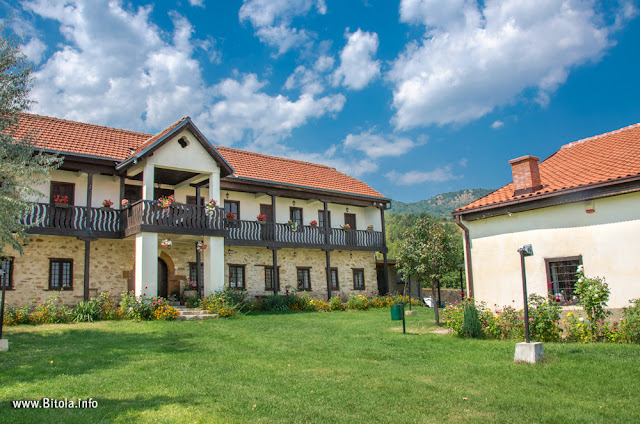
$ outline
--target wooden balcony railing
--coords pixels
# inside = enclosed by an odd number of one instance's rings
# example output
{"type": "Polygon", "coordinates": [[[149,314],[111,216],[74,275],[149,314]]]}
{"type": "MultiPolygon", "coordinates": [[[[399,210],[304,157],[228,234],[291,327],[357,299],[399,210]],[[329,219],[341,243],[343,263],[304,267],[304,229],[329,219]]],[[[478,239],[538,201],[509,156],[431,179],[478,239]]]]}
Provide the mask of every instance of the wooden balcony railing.
{"type": "MultiPolygon", "coordinates": [[[[224,210],[216,207],[212,214],[207,214],[205,206],[174,204],[166,208],[159,206],[153,201],[140,201],[123,210],[100,208],[91,208],[89,222],[92,230],[97,236],[118,238],[140,231],[150,231],[174,233],[197,234],[219,231],[226,231],[225,237],[233,244],[234,240],[240,244],[296,246],[334,246],[357,247],[370,249],[383,247],[382,232],[357,230],[329,229],[328,244],[325,235],[325,228],[313,226],[299,226],[295,229],[289,224],[224,219],[224,210]]],[[[83,206],[72,206],[62,207],[51,204],[40,203],[35,205],[30,213],[20,219],[21,223],[32,227],[32,232],[65,235],[79,235],[87,230],[87,208],[83,206]]]]}

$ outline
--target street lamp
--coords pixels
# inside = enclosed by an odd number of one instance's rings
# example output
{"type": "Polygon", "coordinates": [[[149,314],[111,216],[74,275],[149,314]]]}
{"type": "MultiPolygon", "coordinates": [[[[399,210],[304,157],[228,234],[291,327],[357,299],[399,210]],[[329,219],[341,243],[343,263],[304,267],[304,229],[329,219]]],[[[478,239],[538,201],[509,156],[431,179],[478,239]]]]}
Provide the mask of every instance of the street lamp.
{"type": "Polygon", "coordinates": [[[2,338],[3,330],[4,313],[5,305],[5,288],[6,290],[5,282],[3,277],[6,270],[0,269],[0,283],[2,286],[1,304],[0,309],[0,351],[4,351],[8,350],[8,341],[2,338]]]}
{"type": "Polygon", "coordinates": [[[523,290],[524,310],[525,332],[526,342],[522,343],[517,343],[515,352],[514,361],[517,362],[521,362],[536,363],[544,357],[543,347],[541,342],[530,343],[529,321],[528,308],[528,299],[526,281],[525,256],[533,256],[533,250],[531,244],[521,246],[517,251],[520,253],[523,290]]]}

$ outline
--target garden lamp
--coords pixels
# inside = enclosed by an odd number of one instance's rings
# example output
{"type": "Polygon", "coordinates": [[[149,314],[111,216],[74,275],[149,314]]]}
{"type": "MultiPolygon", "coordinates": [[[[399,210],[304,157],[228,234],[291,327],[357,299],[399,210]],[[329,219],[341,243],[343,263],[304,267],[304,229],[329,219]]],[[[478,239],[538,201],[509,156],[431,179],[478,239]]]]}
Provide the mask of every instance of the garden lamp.
{"type": "Polygon", "coordinates": [[[521,259],[522,282],[523,286],[524,306],[525,334],[526,343],[530,343],[529,321],[528,312],[528,299],[526,281],[525,260],[523,259],[527,256],[533,256],[532,245],[528,244],[529,245],[524,245],[518,249],[521,259]]]}

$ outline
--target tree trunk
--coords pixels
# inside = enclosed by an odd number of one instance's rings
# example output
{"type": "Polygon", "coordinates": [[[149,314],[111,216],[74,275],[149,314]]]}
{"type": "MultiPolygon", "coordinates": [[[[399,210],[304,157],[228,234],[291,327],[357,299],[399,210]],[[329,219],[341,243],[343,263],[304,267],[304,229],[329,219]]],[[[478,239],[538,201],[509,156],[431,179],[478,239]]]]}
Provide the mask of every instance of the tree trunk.
{"type": "Polygon", "coordinates": [[[432,290],[432,296],[434,308],[435,322],[436,326],[440,326],[439,317],[439,311],[438,306],[439,300],[436,295],[437,280],[433,281],[431,286],[432,290]]]}

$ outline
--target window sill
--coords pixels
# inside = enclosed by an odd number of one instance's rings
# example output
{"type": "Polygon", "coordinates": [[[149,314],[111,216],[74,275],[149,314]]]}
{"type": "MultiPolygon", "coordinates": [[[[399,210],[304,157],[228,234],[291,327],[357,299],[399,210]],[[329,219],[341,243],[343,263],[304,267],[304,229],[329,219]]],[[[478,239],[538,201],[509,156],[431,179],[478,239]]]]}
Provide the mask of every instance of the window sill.
{"type": "MultiPolygon", "coordinates": [[[[3,290],[8,291],[15,291],[15,288],[6,288],[3,290]]],[[[0,288],[0,292],[2,290],[1,286],[0,288]]]]}
{"type": "Polygon", "coordinates": [[[43,291],[51,291],[55,292],[68,291],[73,291],[73,288],[55,289],[55,288],[53,289],[43,289],[43,291]]]}

